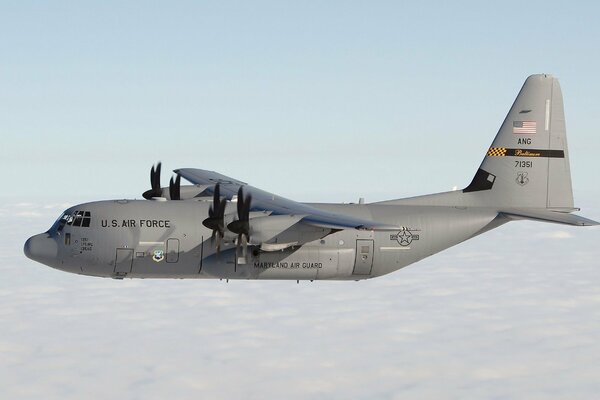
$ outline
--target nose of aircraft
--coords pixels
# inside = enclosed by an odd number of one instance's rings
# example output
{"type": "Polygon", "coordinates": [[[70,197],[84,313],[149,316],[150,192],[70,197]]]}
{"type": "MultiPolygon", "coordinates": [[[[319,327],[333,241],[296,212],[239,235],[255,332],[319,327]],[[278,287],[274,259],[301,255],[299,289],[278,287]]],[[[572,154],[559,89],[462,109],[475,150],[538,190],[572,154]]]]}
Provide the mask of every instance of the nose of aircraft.
{"type": "Polygon", "coordinates": [[[55,263],[58,253],[58,246],[55,240],[46,233],[42,233],[31,237],[27,240],[24,246],[24,252],[27,257],[35,261],[51,266],[55,263]]]}

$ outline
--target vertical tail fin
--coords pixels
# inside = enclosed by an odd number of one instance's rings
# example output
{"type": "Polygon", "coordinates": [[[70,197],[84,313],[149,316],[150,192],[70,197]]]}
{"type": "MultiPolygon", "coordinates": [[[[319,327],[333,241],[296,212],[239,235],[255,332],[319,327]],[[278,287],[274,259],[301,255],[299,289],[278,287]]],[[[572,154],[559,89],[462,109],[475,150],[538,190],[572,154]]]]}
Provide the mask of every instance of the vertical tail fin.
{"type": "Polygon", "coordinates": [[[462,191],[477,196],[482,203],[492,206],[509,207],[529,207],[571,210],[573,206],[573,198],[562,95],[558,80],[550,75],[539,74],[528,77],[518,95],[470,185],[462,191]]]}

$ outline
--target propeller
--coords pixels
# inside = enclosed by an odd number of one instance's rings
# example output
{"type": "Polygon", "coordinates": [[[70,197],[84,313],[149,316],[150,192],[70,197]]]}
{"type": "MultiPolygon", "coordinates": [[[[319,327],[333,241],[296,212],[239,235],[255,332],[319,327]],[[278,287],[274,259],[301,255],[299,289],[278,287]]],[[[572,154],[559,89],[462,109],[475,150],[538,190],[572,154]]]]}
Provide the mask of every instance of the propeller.
{"type": "Polygon", "coordinates": [[[228,224],[227,228],[238,235],[238,239],[236,244],[237,248],[236,250],[239,254],[239,247],[242,246],[242,255],[245,259],[247,252],[247,245],[250,239],[250,234],[249,215],[252,197],[249,193],[245,198],[243,192],[243,186],[239,187],[237,199],[237,209],[238,219],[228,224]]]}
{"type": "Polygon", "coordinates": [[[151,189],[144,192],[143,197],[148,200],[152,199],[154,197],[162,197],[162,191],[160,183],[161,167],[161,162],[158,162],[156,166],[152,166],[150,174],[151,189]]]}
{"type": "Polygon", "coordinates": [[[170,200],[181,200],[181,175],[177,174],[175,179],[174,180],[172,176],[169,184],[169,188],[170,200]]]}
{"type": "Polygon", "coordinates": [[[209,217],[204,220],[203,225],[212,230],[211,241],[217,240],[217,255],[220,251],[221,239],[223,238],[225,233],[224,216],[227,199],[225,198],[221,199],[220,194],[220,185],[218,182],[215,186],[213,194],[213,203],[209,209],[209,217]]]}

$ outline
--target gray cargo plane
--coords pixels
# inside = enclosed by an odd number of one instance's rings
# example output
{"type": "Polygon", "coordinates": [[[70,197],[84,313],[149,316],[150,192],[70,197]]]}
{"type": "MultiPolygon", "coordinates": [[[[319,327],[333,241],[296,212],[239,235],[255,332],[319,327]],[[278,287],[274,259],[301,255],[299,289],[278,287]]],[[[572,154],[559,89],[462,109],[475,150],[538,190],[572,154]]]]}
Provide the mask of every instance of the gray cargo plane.
{"type": "Polygon", "coordinates": [[[562,97],[558,80],[550,75],[530,75],[523,86],[470,184],[462,190],[367,204],[307,204],[289,200],[212,171],[187,168],[177,169],[168,188],[160,185],[161,164],[151,169],[151,189],[142,194],[146,200],[100,201],[77,205],[66,210],[47,232],[30,237],[23,248],[28,258],[61,270],[86,275],[117,278],[218,278],[222,279],[357,280],[385,275],[513,220],[531,220],[581,226],[598,225],[593,221],[573,214],[574,208],[562,97]],[[193,184],[181,186],[181,176],[193,184]]]}

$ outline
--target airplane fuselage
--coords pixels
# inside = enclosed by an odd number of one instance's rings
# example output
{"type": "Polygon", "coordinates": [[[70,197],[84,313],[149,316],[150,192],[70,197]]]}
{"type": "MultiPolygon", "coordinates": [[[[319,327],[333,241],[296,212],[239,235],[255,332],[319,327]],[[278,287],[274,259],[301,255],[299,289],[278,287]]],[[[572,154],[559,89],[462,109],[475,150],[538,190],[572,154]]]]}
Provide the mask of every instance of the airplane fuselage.
{"type": "Polygon", "coordinates": [[[85,275],[119,278],[216,278],[224,279],[357,280],[384,275],[459,243],[486,230],[506,222],[492,209],[481,208],[361,204],[311,204],[312,206],[345,215],[383,221],[403,227],[398,232],[351,230],[332,231],[324,229],[319,232],[294,230],[298,243],[305,243],[280,250],[265,251],[251,243],[244,258],[236,248],[235,236],[226,236],[218,253],[211,231],[202,225],[210,204],[208,201],[158,201],[116,200],[82,204],[65,211],[65,216],[76,216],[68,225],[59,221],[46,233],[31,239],[48,241],[49,254],[40,261],[57,269],[85,275]],[[300,235],[310,235],[314,240],[308,241],[300,235]]]}
{"type": "Polygon", "coordinates": [[[215,278],[223,279],[360,280],[387,274],[513,220],[530,220],[576,226],[591,226],[599,223],[572,213],[579,210],[574,204],[561,89],[557,79],[547,74],[536,74],[527,78],[469,185],[460,190],[369,204],[306,204],[279,196],[218,172],[195,168],[176,168],[167,188],[161,186],[161,162],[150,169],[150,189],[141,194],[146,200],[122,200],[87,203],[67,209],[48,232],[30,237],[23,250],[29,258],[58,269],[85,275],[118,278],[215,278]],[[191,184],[181,186],[182,177],[191,184]]]}

